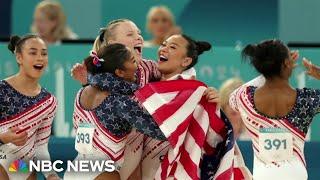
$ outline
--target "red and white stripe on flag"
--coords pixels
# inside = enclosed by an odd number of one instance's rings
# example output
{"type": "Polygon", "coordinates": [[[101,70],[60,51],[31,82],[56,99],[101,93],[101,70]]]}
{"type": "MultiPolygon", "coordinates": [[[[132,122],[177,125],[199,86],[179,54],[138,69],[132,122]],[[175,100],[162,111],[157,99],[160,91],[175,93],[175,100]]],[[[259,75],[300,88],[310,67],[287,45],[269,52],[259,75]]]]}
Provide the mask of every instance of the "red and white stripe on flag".
{"type": "MultiPolygon", "coordinates": [[[[155,179],[200,179],[200,162],[204,153],[209,154],[215,153],[216,146],[224,140],[227,134],[224,121],[216,115],[216,104],[208,103],[203,94],[207,87],[204,83],[194,80],[181,80],[165,81],[150,83],[135,93],[136,97],[143,106],[153,117],[168,140],[171,146],[166,156],[158,169],[155,179]]],[[[229,171],[229,167],[224,167],[223,170],[229,171]]],[[[228,163],[231,169],[232,163],[228,163]]],[[[224,171],[218,173],[226,173],[224,171]]]]}

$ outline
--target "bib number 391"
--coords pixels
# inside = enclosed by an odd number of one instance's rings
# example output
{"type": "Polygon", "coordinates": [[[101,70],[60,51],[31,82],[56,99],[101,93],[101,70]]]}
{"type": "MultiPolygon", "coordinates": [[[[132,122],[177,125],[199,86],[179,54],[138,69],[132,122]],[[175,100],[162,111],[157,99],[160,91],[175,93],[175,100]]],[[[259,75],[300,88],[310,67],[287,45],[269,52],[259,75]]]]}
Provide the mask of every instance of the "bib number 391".
{"type": "Polygon", "coordinates": [[[259,146],[260,154],[264,160],[265,159],[268,162],[277,162],[291,159],[293,154],[293,139],[292,135],[287,129],[277,128],[261,128],[259,131],[259,146]]]}
{"type": "Polygon", "coordinates": [[[94,127],[94,126],[88,123],[80,123],[78,127],[76,136],[75,141],[75,148],[79,153],[84,154],[91,154],[92,150],[92,142],[95,128],[94,127]]]}
{"type": "Polygon", "coordinates": [[[285,139],[281,140],[277,138],[275,139],[265,139],[264,143],[265,142],[264,148],[267,150],[271,150],[273,149],[278,150],[282,148],[285,149],[287,149],[287,140],[285,139]]]}

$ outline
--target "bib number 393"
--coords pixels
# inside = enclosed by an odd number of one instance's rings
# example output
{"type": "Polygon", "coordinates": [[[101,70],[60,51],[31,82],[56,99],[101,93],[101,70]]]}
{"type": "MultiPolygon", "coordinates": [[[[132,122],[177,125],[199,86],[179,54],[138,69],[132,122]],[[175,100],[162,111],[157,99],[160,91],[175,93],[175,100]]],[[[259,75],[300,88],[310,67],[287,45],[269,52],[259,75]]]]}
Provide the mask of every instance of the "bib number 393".
{"type": "Polygon", "coordinates": [[[80,123],[78,127],[76,136],[75,141],[75,148],[79,153],[84,154],[91,154],[92,152],[92,142],[95,128],[94,127],[94,126],[88,123],[80,123]]]}
{"type": "Polygon", "coordinates": [[[277,128],[261,128],[259,131],[259,146],[260,154],[264,160],[265,159],[268,162],[277,162],[291,159],[293,154],[293,138],[291,133],[287,129],[277,128]]]}

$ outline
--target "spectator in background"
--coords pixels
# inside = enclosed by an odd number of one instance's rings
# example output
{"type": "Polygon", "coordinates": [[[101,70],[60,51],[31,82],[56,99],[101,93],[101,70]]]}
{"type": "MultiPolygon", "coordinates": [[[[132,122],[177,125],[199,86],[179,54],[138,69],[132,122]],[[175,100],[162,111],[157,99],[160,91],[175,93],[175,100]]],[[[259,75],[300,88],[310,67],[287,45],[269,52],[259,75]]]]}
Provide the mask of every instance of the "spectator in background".
{"type": "Polygon", "coordinates": [[[62,9],[61,5],[57,2],[49,0],[44,0],[39,3],[36,7],[34,12],[34,16],[33,23],[31,27],[31,31],[34,33],[38,34],[47,44],[51,44],[58,43],[62,40],[65,39],[77,39],[78,37],[66,24],[66,17],[62,9]]]}
{"type": "MultiPolygon", "coordinates": [[[[236,141],[240,136],[248,136],[245,130],[245,127],[243,122],[241,119],[240,113],[232,109],[229,104],[229,97],[232,92],[244,84],[244,83],[241,79],[237,78],[231,78],[225,81],[224,81],[219,90],[220,102],[221,108],[230,121],[233,127],[235,138],[236,141]]],[[[243,159],[242,154],[236,142],[235,145],[235,155],[234,159],[235,165],[234,173],[239,175],[237,175],[237,177],[241,177],[241,173],[244,180],[252,179],[252,175],[248,168],[247,168],[243,159]]]]}
{"type": "Polygon", "coordinates": [[[220,88],[219,92],[221,100],[221,108],[225,113],[227,117],[228,117],[232,124],[233,125],[235,137],[238,138],[243,134],[245,133],[245,127],[241,119],[240,113],[231,109],[231,108],[229,105],[229,98],[230,94],[244,83],[240,78],[231,78],[225,81],[224,81],[220,88]]]}
{"type": "Polygon", "coordinates": [[[153,6],[149,11],[147,16],[146,27],[148,32],[152,34],[152,39],[148,41],[145,41],[144,47],[160,46],[163,41],[168,37],[174,34],[180,34],[181,32],[181,28],[177,26],[176,26],[174,17],[171,11],[165,6],[153,6]]]}

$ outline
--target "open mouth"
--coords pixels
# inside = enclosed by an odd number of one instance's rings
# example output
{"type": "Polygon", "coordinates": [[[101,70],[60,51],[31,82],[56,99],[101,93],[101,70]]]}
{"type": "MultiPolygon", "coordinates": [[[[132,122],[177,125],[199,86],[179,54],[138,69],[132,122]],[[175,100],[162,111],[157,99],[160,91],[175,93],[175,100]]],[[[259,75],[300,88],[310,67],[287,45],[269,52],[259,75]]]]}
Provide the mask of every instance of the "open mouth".
{"type": "Polygon", "coordinates": [[[41,71],[44,67],[43,65],[34,65],[33,67],[37,70],[41,71]]]}
{"type": "Polygon", "coordinates": [[[168,61],[168,58],[162,55],[161,54],[159,60],[162,62],[164,62],[168,61]]]}
{"type": "Polygon", "coordinates": [[[142,51],[142,47],[140,46],[135,46],[134,49],[138,54],[141,54],[142,51]]]}

